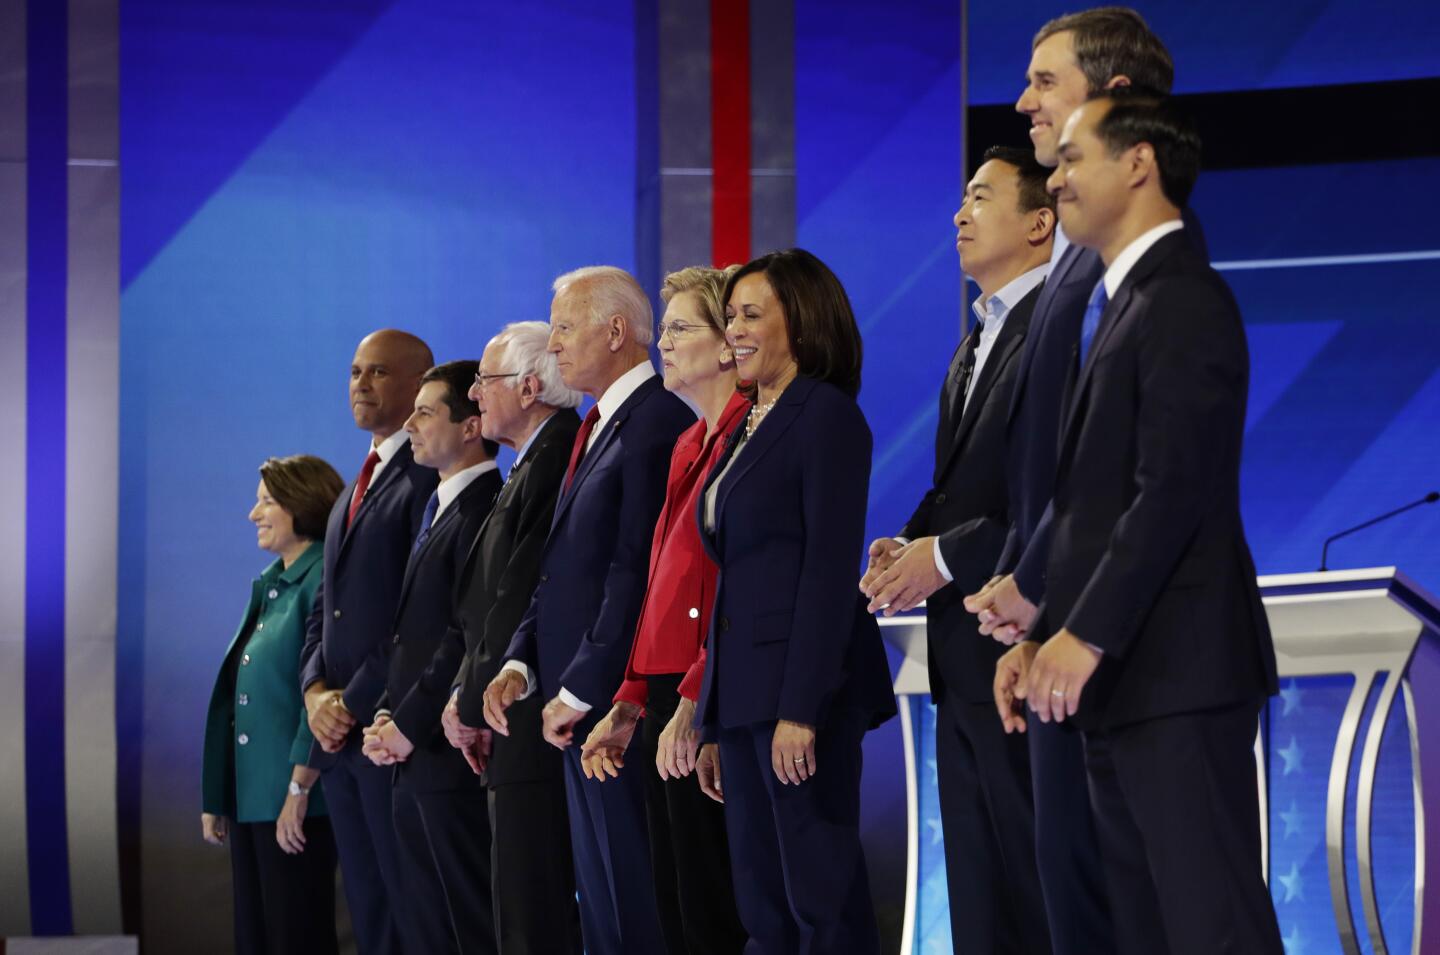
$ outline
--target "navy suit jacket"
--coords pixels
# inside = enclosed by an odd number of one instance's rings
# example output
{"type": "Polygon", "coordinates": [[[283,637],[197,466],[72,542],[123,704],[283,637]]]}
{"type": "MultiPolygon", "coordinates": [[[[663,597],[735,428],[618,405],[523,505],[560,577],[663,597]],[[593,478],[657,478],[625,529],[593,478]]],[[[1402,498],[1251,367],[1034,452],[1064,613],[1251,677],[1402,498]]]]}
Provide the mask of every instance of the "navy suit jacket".
{"type": "MultiPolygon", "coordinates": [[[[408,441],[399,448],[367,492],[352,522],[346,527],[346,518],[354,488],[353,480],[336,501],[328,520],[325,543],[323,579],[309,620],[301,660],[301,689],[322,678],[331,689],[343,688],[343,702],[361,726],[369,725],[386,682],[390,639],[408,558],[428,500],[439,480],[436,471],[416,464],[408,441]]],[[[312,754],[322,758],[317,744],[312,754]]]]}
{"type": "Polygon", "coordinates": [[[857,402],[833,385],[801,376],[788,387],[749,440],[736,450],[743,428],[737,430],[706,482],[707,489],[718,480],[714,533],[704,533],[704,494],[696,511],[706,549],[720,568],[707,648],[707,662],[696,719],[709,740],[717,727],[731,728],[781,719],[822,728],[831,712],[844,707],[862,712],[873,727],[896,712],[887,663],[877,624],[855,586],[863,556],[872,435],[857,402]],[[735,464],[720,478],[732,455],[735,464]]]}
{"type": "Polygon", "coordinates": [[[1076,721],[1083,728],[1109,728],[1150,718],[1259,700],[1276,690],[1276,661],[1240,514],[1240,466],[1249,372],[1244,326],[1229,287],[1180,233],[1162,237],[1135,264],[1108,305],[1083,368],[1071,376],[1062,424],[1048,573],[1050,614],[1082,639],[1103,649],[1105,656],[1082,697],[1076,721]]]}
{"type": "MultiPolygon", "coordinates": [[[[1071,244],[1057,261],[1034,308],[1011,399],[1007,431],[1007,464],[1010,528],[995,574],[1013,574],[1021,593],[1034,604],[1043,604],[1046,593],[1046,567],[1051,541],[1051,521],[1047,514],[1054,488],[1061,407],[1065,384],[1076,365],[1081,327],[1088,299],[1106,270],[1098,252],[1071,244]]],[[[1207,253],[1201,225],[1188,208],[1184,212],[1186,239],[1202,257],[1207,253]]],[[[1034,637],[1042,640],[1050,635],[1044,620],[1036,620],[1034,637]]]]}
{"type": "Polygon", "coordinates": [[[654,527],[664,500],[671,452],[679,435],[695,421],[695,414],[655,376],[646,380],[619,406],[583,458],[568,490],[561,493],[541,560],[539,580],[529,606],[505,653],[505,660],[517,659],[529,666],[547,700],[563,687],[593,708],[591,718],[603,716],[623,678],[645,589],[654,527]]]}
{"type": "Polygon", "coordinates": [[[437,791],[479,786],[479,781],[457,749],[450,746],[439,723],[439,713],[422,713],[405,705],[412,696],[422,696],[421,679],[445,637],[453,610],[455,583],[481,525],[500,491],[502,481],[496,469],[477,476],[438,517],[424,543],[410,555],[394,625],[386,688],[379,705],[394,710],[392,717],[415,748],[407,762],[397,767],[396,784],[418,791],[437,791]]]}

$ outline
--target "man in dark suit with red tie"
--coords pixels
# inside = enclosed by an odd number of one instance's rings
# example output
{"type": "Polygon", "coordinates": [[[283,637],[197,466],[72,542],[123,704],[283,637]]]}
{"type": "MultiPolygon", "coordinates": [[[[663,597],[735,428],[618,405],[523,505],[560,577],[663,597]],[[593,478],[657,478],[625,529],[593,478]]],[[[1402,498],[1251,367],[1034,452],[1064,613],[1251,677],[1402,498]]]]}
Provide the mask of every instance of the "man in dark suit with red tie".
{"type": "Polygon", "coordinates": [[[490,835],[483,786],[464,759],[445,739],[438,712],[428,713],[414,704],[425,694],[419,685],[447,631],[452,612],[456,580],[478,531],[499,492],[501,481],[494,457],[499,447],[483,438],[480,410],[467,394],[479,363],[463,360],[444,363],[427,372],[406,427],[416,461],[438,470],[440,482],[430,497],[406,568],[391,640],[387,684],[373,724],[365,730],[364,751],[377,766],[394,766],[393,819],[402,873],[402,896],[392,899],[393,907],[404,910],[405,950],[424,952],[495,953],[497,943],[491,902],[490,835]]]}
{"type": "Polygon", "coordinates": [[[363,954],[400,952],[400,938],[387,897],[399,897],[398,863],[392,825],[390,773],[373,765],[361,752],[361,735],[354,727],[369,724],[386,681],[387,651],[406,565],[427,501],[437,485],[436,471],[415,463],[403,425],[412,411],[423,373],[434,363],[429,347],[417,337],[403,331],[383,330],[370,334],[359,344],[350,369],[350,401],[356,425],[371,434],[371,448],[359,475],[337,501],[327,523],[322,580],[301,656],[301,683],[310,725],[320,748],[334,756],[323,771],[322,782],[337,843],[347,899],[359,949],[363,954]]]}
{"type": "Polygon", "coordinates": [[[1086,768],[1110,895],[1126,902],[1113,913],[1118,953],[1281,953],[1282,943],[1263,873],[1253,746],[1260,707],[1277,688],[1275,655],[1241,518],[1239,474],[1249,369],[1244,327],[1231,290],[1185,238],[1181,213],[1199,171],[1200,140],[1188,118],[1159,94],[1126,90],[1101,93],[1071,115],[1061,135],[1058,166],[1050,182],[1072,241],[1099,252],[1106,270],[1091,292],[1080,333],[1078,367],[1067,383],[1053,503],[1053,538],[1047,564],[1047,614],[1053,633],[1011,685],[1040,722],[1074,720],[1084,731],[1086,768]]]}
{"type": "Polygon", "coordinates": [[[973,330],[956,351],[941,393],[933,482],[899,536],[873,541],[861,588],[871,599],[870,609],[892,615],[926,601],[928,665],[932,696],[938,706],[936,752],[953,939],[956,953],[1010,952],[1049,955],[1051,948],[1036,861],[1029,758],[1025,738],[1006,734],[994,712],[992,686],[996,663],[1005,647],[978,632],[978,622],[960,602],[990,578],[1008,529],[1005,427],[1019,356],[1047,272],[1055,221],[1054,201],[1045,188],[1048,172],[1028,150],[994,147],[965,189],[964,203],[954,217],[961,268],[979,286],[973,330]]]}
{"type": "Polygon", "coordinates": [[[669,459],[677,438],[695,419],[694,412],[664,388],[648,357],[653,334],[650,303],[635,279],[619,269],[594,266],[557,278],[551,313],[550,346],[566,384],[597,399],[577,435],[542,560],[540,578],[530,606],[506,653],[506,662],[486,692],[486,719],[497,732],[508,734],[506,708],[538,689],[549,699],[542,714],[544,738],[564,750],[569,814],[585,950],[592,955],[664,952],[652,880],[641,774],[629,773],[606,784],[584,777],[576,735],[582,739],[605,712],[622,680],[645,590],[652,533],[664,500],[669,459]]]}

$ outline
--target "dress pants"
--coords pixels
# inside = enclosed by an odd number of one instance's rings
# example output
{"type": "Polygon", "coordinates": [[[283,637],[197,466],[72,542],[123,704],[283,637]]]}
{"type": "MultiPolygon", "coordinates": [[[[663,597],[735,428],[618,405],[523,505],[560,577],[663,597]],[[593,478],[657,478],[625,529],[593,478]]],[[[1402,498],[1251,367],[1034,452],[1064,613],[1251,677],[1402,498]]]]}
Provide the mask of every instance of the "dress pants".
{"type": "Polygon", "coordinates": [[[725,829],[724,809],[701,791],[693,774],[679,779],[661,779],[655,765],[660,735],[671,719],[680,701],[678,689],[683,674],[647,676],[648,692],[645,718],[641,721],[642,757],[624,770],[644,776],[650,850],[662,928],[670,955],[733,955],[742,951],[747,937],[736,908],[725,829]]]}
{"type": "MultiPolygon", "coordinates": [[[[650,862],[644,800],[644,781],[642,773],[622,772],[619,777],[602,782],[586,779],[580,764],[580,745],[571,745],[563,755],[569,817],[585,952],[589,955],[662,955],[666,950],[657,910],[650,862]]],[[[577,738],[583,739],[592,723],[585,721],[575,730],[577,738]]],[[[632,741],[631,749],[638,758],[640,746],[632,741]]]]}
{"type": "Polygon", "coordinates": [[[938,703],[936,738],[937,767],[954,953],[958,955],[1049,955],[1051,947],[1035,854],[1034,823],[1028,748],[1023,735],[1005,733],[992,703],[977,703],[946,698],[938,703]]]}
{"type": "Polygon", "coordinates": [[[235,906],[235,950],[238,955],[333,955],[338,952],[335,921],[335,884],[336,848],[330,824],[325,816],[313,816],[304,820],[303,830],[306,841],[304,851],[294,856],[284,852],[277,843],[275,822],[238,823],[232,826],[230,840],[235,906]]]}
{"type": "Polygon", "coordinates": [[[1124,955],[1281,955],[1283,948],[1271,898],[1262,877],[1257,783],[1253,750],[1259,706],[1249,703],[1222,709],[1157,718],[1110,731],[1085,734],[1085,753],[1092,802],[1111,899],[1127,900],[1115,913],[1116,951],[1124,955]]]}
{"type": "Polygon", "coordinates": [[[744,951],[751,955],[879,955],[878,931],[859,834],[859,808],[862,755],[861,746],[866,720],[860,714],[836,711],[817,730],[815,775],[799,785],[782,784],[773,772],[770,754],[774,721],[718,731],[724,807],[740,919],[751,937],[744,951]]]}
{"type": "Polygon", "coordinates": [[[490,833],[485,792],[478,781],[467,789],[435,792],[415,791],[403,783],[406,766],[397,767],[397,783],[393,796],[393,818],[399,853],[403,886],[400,907],[408,914],[401,928],[412,926],[412,932],[404,935],[406,952],[494,955],[497,950],[490,881],[490,833]]]}
{"type": "Polygon", "coordinates": [[[1029,751],[1035,815],[1036,855],[1052,947],[1055,955],[1089,955],[1116,950],[1105,878],[1086,779],[1085,754],[1081,732],[1071,723],[1043,723],[1030,713],[1025,736],[1029,751]]]}
{"type": "Polygon", "coordinates": [[[577,903],[564,779],[558,773],[553,779],[506,783],[491,788],[488,797],[492,835],[493,903],[501,955],[581,955],[582,947],[579,911],[577,903]]]}
{"type": "Polygon", "coordinates": [[[377,767],[361,752],[360,734],[356,731],[320,779],[339,855],[346,897],[359,955],[391,955],[402,950],[396,920],[403,914],[392,907],[390,900],[401,898],[398,860],[392,820],[392,769],[377,767]]]}

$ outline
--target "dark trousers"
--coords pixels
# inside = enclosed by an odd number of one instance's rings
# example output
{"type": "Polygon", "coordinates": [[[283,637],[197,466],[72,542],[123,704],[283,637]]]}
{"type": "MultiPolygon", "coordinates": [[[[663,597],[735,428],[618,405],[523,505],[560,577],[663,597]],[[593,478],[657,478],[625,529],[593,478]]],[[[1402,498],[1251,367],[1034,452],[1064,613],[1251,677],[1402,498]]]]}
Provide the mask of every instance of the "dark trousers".
{"type": "Polygon", "coordinates": [[[1115,912],[1116,952],[1151,955],[1281,955],[1283,948],[1271,899],[1262,877],[1257,781],[1253,749],[1259,709],[1254,703],[1224,709],[1159,718],[1110,731],[1085,734],[1085,752],[1092,803],[1111,898],[1126,900],[1115,912]]]}
{"type": "Polygon", "coordinates": [[[337,848],[347,903],[360,955],[389,955],[402,951],[396,920],[400,913],[393,911],[389,900],[401,898],[398,860],[392,820],[392,770],[375,766],[362,753],[357,731],[321,778],[337,848]]]}
{"type": "Polygon", "coordinates": [[[581,955],[582,946],[564,782],[560,775],[548,780],[508,783],[493,787],[488,796],[492,834],[493,902],[501,955],[581,955]]]}
{"type": "Polygon", "coordinates": [[[397,784],[393,796],[393,821],[398,844],[403,886],[402,905],[408,916],[402,926],[407,952],[493,955],[497,951],[490,882],[490,834],[485,792],[478,784],[462,791],[418,792],[397,784]]]}
{"type": "MultiPolygon", "coordinates": [[[[586,779],[580,764],[580,745],[573,745],[563,753],[569,819],[585,951],[589,955],[660,955],[666,951],[660,927],[650,863],[644,801],[644,780],[641,773],[623,772],[619,777],[602,782],[586,779]]],[[[639,746],[632,742],[631,750],[638,756],[639,746]]]]}
{"type": "Polygon", "coordinates": [[[954,953],[1049,955],[1051,948],[1035,853],[1035,836],[1028,748],[1023,735],[1006,735],[992,704],[943,699],[937,704],[936,755],[954,953]]]}
{"type": "Polygon", "coordinates": [[[742,951],[747,937],[740,922],[733,891],[723,807],[702,793],[693,773],[686,778],[662,780],[655,765],[660,735],[674,714],[680,699],[678,688],[683,674],[647,676],[648,692],[645,718],[641,721],[642,757],[624,770],[644,776],[651,858],[661,923],[671,955],[733,955],[742,951]]]}
{"type": "Polygon", "coordinates": [[[864,721],[858,714],[834,713],[816,732],[816,774],[798,786],[781,784],[772,770],[771,747],[775,722],[720,730],[718,736],[725,813],[737,902],[742,922],[751,937],[744,951],[750,955],[878,955],[878,931],[859,834],[859,802],[864,721]]]}
{"type": "Polygon", "coordinates": [[[1086,779],[1085,751],[1081,732],[1071,723],[1043,723],[1030,714],[1027,727],[1035,816],[1036,856],[1054,955],[1082,955],[1116,951],[1105,876],[1086,779]]]}
{"type": "Polygon", "coordinates": [[[319,816],[304,820],[305,849],[297,855],[286,854],[277,844],[275,822],[240,823],[233,825],[230,838],[235,905],[235,951],[240,955],[333,955],[338,952],[335,922],[335,886],[336,846],[327,817],[319,816]]]}

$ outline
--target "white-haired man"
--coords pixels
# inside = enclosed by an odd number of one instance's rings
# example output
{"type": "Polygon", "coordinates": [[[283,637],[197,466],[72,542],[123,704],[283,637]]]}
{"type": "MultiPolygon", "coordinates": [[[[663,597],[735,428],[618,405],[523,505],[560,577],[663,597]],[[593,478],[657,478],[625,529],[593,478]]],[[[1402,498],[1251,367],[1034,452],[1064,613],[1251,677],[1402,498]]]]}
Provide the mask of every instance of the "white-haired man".
{"type": "Polygon", "coordinates": [[[585,950],[593,955],[665,951],[653,890],[641,774],[627,774],[606,784],[584,778],[574,735],[583,739],[613,697],[623,677],[646,584],[651,536],[664,499],[670,455],[678,435],[696,420],[693,411],[663,387],[649,360],[652,315],[648,299],[634,278],[616,267],[591,267],[565,274],[554,282],[549,344],[565,383],[597,400],[576,436],[550,533],[540,559],[540,576],[531,604],[505,655],[506,662],[485,693],[485,719],[499,734],[515,735],[507,710],[539,688],[549,701],[542,712],[544,738],[564,752],[564,770],[585,950]]]}

